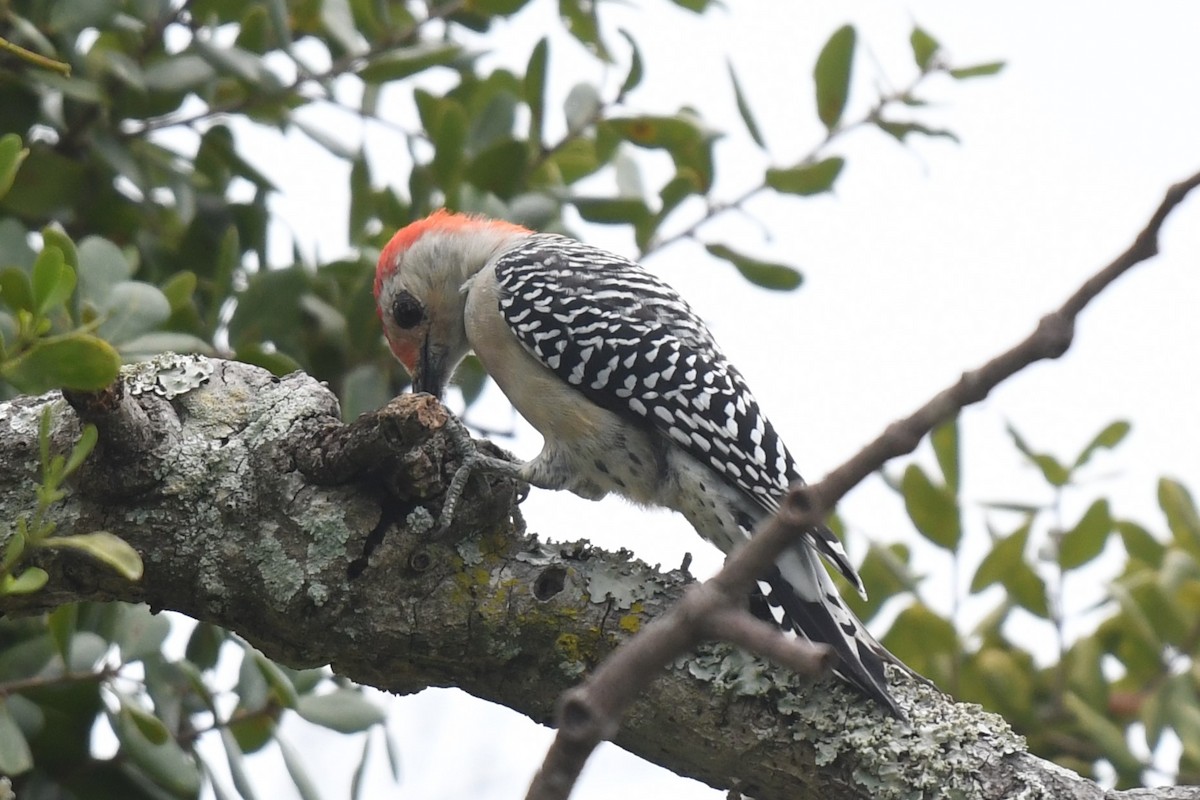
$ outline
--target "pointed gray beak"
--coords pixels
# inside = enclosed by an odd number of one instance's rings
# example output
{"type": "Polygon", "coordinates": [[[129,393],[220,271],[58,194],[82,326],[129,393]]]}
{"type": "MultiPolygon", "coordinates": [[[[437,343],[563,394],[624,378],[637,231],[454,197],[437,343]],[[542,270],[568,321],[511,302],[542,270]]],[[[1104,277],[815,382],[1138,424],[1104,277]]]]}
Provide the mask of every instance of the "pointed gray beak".
{"type": "Polygon", "coordinates": [[[422,345],[420,356],[412,383],[413,391],[417,393],[424,392],[431,394],[441,400],[443,396],[450,377],[446,362],[445,355],[440,349],[430,347],[427,337],[422,345]]]}

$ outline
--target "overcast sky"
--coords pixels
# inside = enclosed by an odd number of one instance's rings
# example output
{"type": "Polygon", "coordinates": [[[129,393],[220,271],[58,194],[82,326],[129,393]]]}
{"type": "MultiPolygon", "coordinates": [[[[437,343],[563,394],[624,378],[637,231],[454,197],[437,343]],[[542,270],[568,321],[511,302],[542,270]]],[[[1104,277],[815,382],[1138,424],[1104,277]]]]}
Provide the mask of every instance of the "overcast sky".
{"type": "MultiPolygon", "coordinates": [[[[601,4],[606,29],[628,28],[643,48],[647,79],[631,99],[631,110],[663,111],[692,104],[715,126],[735,133],[718,145],[719,193],[732,198],[769,162],[786,166],[803,156],[823,135],[812,109],[811,66],[823,40],[846,21],[858,26],[861,46],[850,115],[869,106],[876,87],[905,85],[914,74],[907,36],[915,21],[943,42],[955,65],[1003,59],[1009,65],[999,77],[959,83],[939,78],[926,91],[937,106],[917,118],[953,129],[962,141],[917,140],[906,150],[878,132],[861,131],[832,148],[849,162],[834,196],[813,200],[769,200],[750,207],[763,225],[736,219],[705,229],[705,239],[802,266],[807,282],[797,293],[771,294],[750,288],[731,268],[701,257],[699,248],[681,244],[650,261],[703,314],[812,479],[820,478],[898,416],[1024,335],[1086,277],[1126,247],[1172,183],[1200,168],[1200,6],[1192,2],[1016,2],[984,4],[950,0],[730,3],[699,18],[647,0],[632,7],[601,4]],[[741,130],[725,70],[726,55],[733,61],[771,149],[757,154],[741,130]]],[[[1045,489],[1006,441],[1004,424],[1011,420],[1036,447],[1071,457],[1101,427],[1118,417],[1133,420],[1133,434],[1116,455],[1102,462],[1097,489],[1115,498],[1116,512],[1160,527],[1154,499],[1156,477],[1167,473],[1200,488],[1195,364],[1200,353],[1200,201],[1192,198],[1165,227],[1161,257],[1126,277],[1082,316],[1075,346],[1063,361],[1024,372],[964,417],[966,493],[971,499],[1045,499],[1045,489]]],[[[552,734],[513,713],[444,689],[390,702],[404,770],[400,796],[425,799],[520,798],[552,734]]],[[[523,508],[531,530],[562,538],[585,537],[604,547],[628,547],[652,563],[674,566],[691,551],[698,576],[719,567],[719,553],[700,542],[680,519],[606,500],[598,511],[573,496],[535,491],[523,508]]],[[[332,194],[342,177],[293,170],[309,145],[302,139],[273,144],[261,167],[283,187],[278,207],[311,250],[330,257],[344,250],[345,199],[332,194]]],[[[725,796],[608,748],[589,767],[574,797],[583,800],[616,797],[718,798],[725,796]]],[[[884,542],[912,537],[898,501],[877,481],[852,493],[840,510],[859,534],[884,542]]],[[[326,787],[345,786],[357,756],[301,723],[286,728],[326,787]]],[[[549,27],[556,3],[537,0],[503,33],[513,66],[523,67],[530,45],[549,27]]],[[[552,91],[561,99],[575,81],[599,79],[563,40],[551,50],[552,91]]],[[[947,559],[920,549],[921,570],[934,576],[927,600],[948,609],[952,590],[947,559]]],[[[408,176],[389,161],[387,134],[368,133],[376,177],[404,187],[408,176]]],[[[471,417],[491,427],[507,427],[512,415],[495,391],[471,417]]],[[[633,255],[632,240],[615,230],[578,227],[591,241],[633,255]]],[[[525,457],[536,455],[540,438],[522,424],[506,446],[525,457]]],[[[390,96],[404,117],[412,87],[399,87],[390,96]]],[[[263,782],[280,763],[272,756],[257,760],[263,782]]],[[[862,555],[863,541],[849,541],[852,554],[862,555]]]]}

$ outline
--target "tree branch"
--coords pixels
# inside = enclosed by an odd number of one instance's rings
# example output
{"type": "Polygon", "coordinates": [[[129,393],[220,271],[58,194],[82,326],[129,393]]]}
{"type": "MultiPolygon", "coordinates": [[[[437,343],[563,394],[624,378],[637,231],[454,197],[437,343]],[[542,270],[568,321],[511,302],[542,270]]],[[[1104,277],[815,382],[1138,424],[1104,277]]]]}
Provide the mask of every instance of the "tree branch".
{"type": "MultiPolygon", "coordinates": [[[[1158,233],[1169,214],[1200,182],[1200,173],[1171,187],[1153,216],[1128,250],[1092,277],[1056,311],[1044,317],[1026,339],[962,378],[905,419],[892,423],[880,436],[814,486],[794,485],[783,501],[780,511],[760,525],[752,538],[732,554],[721,571],[704,585],[690,589],[676,606],[602,663],[590,677],[564,695],[558,720],[559,732],[529,790],[527,800],[566,800],[587,758],[598,743],[616,733],[633,699],[656,679],[662,668],[714,631],[705,622],[712,615],[751,617],[743,602],[761,576],[766,575],[784,550],[799,543],[805,532],[824,520],[848,491],[893,458],[910,453],[935,426],[950,419],[966,406],[984,399],[999,383],[1037,361],[1061,356],[1071,345],[1075,320],[1086,304],[1128,269],[1158,253],[1158,233]]],[[[753,643],[743,639],[740,643],[759,654],[777,658],[782,645],[767,645],[771,638],[753,643]]],[[[908,741],[925,732],[924,708],[914,709],[913,727],[899,738],[908,741]]],[[[806,668],[810,663],[802,658],[799,665],[806,668]]]]}
{"type": "MultiPolygon", "coordinates": [[[[42,593],[0,598],[0,614],[32,613],[82,599],[144,602],[233,629],[277,660],[297,668],[329,664],[347,678],[402,694],[450,684],[543,721],[551,718],[553,697],[564,692],[624,641],[675,606],[684,593],[711,604],[730,588],[719,583],[692,590],[681,572],[661,573],[635,560],[576,544],[548,544],[521,532],[512,519],[517,487],[476,475],[469,485],[452,529],[434,541],[426,534],[457,465],[457,452],[443,430],[446,412],[431,397],[407,395],[347,426],[340,422],[336,400],[323,385],[299,373],[278,379],[252,366],[200,358],[165,357],[127,372],[122,390],[104,398],[72,398],[85,415],[100,422],[102,441],[49,516],[62,534],[112,530],[137,549],[146,565],[142,582],[134,584],[75,552],[39,549],[34,556],[51,577],[42,593]],[[131,435],[132,448],[111,440],[131,435]]],[[[1112,793],[1030,755],[1001,718],[956,703],[893,669],[893,690],[912,715],[911,727],[884,717],[836,679],[815,683],[723,644],[705,644],[688,657],[671,657],[614,736],[618,744],[676,772],[765,800],[809,796],[852,798],[942,794],[981,797],[1131,798],[1149,795],[1112,793]]],[[[46,404],[54,404],[53,450],[66,453],[80,434],[80,419],[57,394],[0,404],[0,519],[12,524],[35,509],[38,421],[46,404]]],[[[714,627],[698,636],[738,636],[751,647],[761,628],[731,634],[728,614],[703,612],[714,627]]],[[[633,683],[612,696],[623,702],[638,691],[633,683]]],[[[1197,796],[1166,789],[1155,797],[1197,796]]]]}
{"type": "MultiPolygon", "coordinates": [[[[116,475],[129,468],[102,442],[50,516],[61,534],[110,529],[136,548],[146,564],[144,579],[136,585],[77,553],[38,550],[36,562],[50,573],[49,585],[38,595],[0,598],[0,613],[25,614],[84,599],[143,602],[233,629],[275,659],[297,668],[331,664],[340,675],[397,693],[450,684],[544,722],[552,719],[554,699],[620,644],[678,602],[691,581],[679,571],[664,574],[638,561],[579,543],[548,544],[513,527],[514,486],[477,477],[470,482],[452,529],[434,541],[425,535],[456,466],[456,451],[441,429],[446,412],[428,396],[405,395],[350,425],[340,424],[336,401],[324,386],[299,373],[279,379],[248,365],[197,358],[191,371],[175,357],[164,357],[149,367],[209,377],[161,394],[143,366],[133,393],[129,377],[120,402],[138,404],[140,414],[117,412],[123,420],[143,418],[154,430],[139,439],[168,448],[150,457],[156,476],[136,493],[111,491],[116,475]]],[[[917,787],[1040,786],[1059,773],[1025,753],[1021,741],[1000,718],[950,701],[920,682],[894,677],[905,706],[922,709],[918,737],[876,711],[836,680],[815,684],[726,645],[708,644],[670,663],[614,737],[618,744],[680,774],[770,800],[806,794],[834,800],[872,795],[880,786],[911,793],[917,787]]],[[[0,519],[13,521],[35,509],[38,420],[46,403],[54,404],[53,450],[66,452],[78,436],[81,422],[57,394],[0,404],[0,519]]],[[[1092,793],[1074,796],[1101,797],[1094,785],[1073,777],[1092,793]]]]}

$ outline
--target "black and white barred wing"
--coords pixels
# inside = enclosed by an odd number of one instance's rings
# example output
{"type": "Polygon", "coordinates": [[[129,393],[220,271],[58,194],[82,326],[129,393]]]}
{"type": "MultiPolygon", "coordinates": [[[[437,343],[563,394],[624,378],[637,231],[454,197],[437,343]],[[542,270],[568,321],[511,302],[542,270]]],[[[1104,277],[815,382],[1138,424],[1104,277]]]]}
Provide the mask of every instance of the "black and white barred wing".
{"type": "MultiPolygon", "coordinates": [[[[768,512],[777,511],[782,494],[799,476],[793,459],[736,369],[725,359],[705,325],[675,291],[638,264],[602,250],[553,234],[540,234],[499,257],[494,268],[502,291],[499,310],[526,350],[596,404],[623,416],[649,425],[728,481],[768,512]]],[[[861,592],[861,583],[835,535],[823,526],[810,532],[810,544],[833,563],[861,592]]]]}

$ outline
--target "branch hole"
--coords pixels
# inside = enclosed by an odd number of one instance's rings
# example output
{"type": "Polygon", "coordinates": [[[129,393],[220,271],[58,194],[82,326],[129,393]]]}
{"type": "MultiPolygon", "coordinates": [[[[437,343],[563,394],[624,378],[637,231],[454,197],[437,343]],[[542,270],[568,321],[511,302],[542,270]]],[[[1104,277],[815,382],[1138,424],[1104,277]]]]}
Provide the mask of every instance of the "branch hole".
{"type": "Polygon", "coordinates": [[[417,572],[422,572],[428,569],[433,564],[433,559],[429,552],[425,550],[418,550],[411,555],[409,561],[410,568],[417,572]]]}
{"type": "Polygon", "coordinates": [[[546,601],[561,592],[565,586],[566,569],[556,566],[547,569],[538,576],[533,587],[533,596],[540,601],[546,601]]]}

